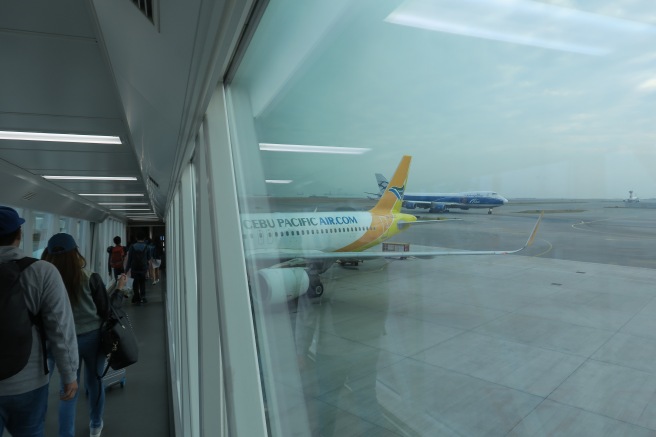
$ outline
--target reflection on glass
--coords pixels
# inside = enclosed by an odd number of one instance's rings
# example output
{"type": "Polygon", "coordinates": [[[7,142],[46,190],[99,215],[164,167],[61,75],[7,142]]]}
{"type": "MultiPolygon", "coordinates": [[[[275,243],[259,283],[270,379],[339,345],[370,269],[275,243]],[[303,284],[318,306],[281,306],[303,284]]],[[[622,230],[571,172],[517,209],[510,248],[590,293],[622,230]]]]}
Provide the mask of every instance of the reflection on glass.
{"type": "Polygon", "coordinates": [[[49,235],[49,221],[52,215],[48,214],[36,212],[33,213],[34,220],[33,237],[32,236],[33,248],[32,256],[36,258],[40,259],[43,250],[47,246],[47,242],[51,235],[49,235]]]}
{"type": "Polygon", "coordinates": [[[267,410],[272,435],[522,435],[639,434],[656,432],[656,420],[642,412],[654,410],[655,373],[656,337],[650,333],[656,315],[653,248],[656,202],[623,202],[629,189],[642,193],[653,188],[656,157],[652,102],[656,86],[653,50],[656,28],[647,4],[639,1],[618,9],[613,2],[503,1],[378,1],[314,3],[270,0],[227,91],[242,218],[250,220],[242,232],[251,287],[267,410]],[[367,211],[377,200],[375,173],[388,173],[403,155],[413,156],[407,192],[499,192],[509,200],[491,212],[462,204],[456,206],[433,201],[427,208],[406,202],[404,211],[424,219],[455,218],[459,220],[414,227],[390,241],[420,249],[493,250],[521,247],[539,211],[548,212],[534,246],[519,256],[443,257],[432,259],[374,260],[356,265],[337,264],[312,254],[291,257],[286,246],[265,261],[253,249],[281,238],[298,237],[297,241],[344,236],[344,230],[303,226],[282,230],[250,219],[257,213],[318,213],[324,211],[367,211]],[[257,295],[263,275],[297,292],[268,301],[257,295]],[[358,150],[359,154],[309,153],[260,145],[320,146],[322,151],[358,150]],[[313,275],[319,278],[325,290],[319,297],[313,275]]]}

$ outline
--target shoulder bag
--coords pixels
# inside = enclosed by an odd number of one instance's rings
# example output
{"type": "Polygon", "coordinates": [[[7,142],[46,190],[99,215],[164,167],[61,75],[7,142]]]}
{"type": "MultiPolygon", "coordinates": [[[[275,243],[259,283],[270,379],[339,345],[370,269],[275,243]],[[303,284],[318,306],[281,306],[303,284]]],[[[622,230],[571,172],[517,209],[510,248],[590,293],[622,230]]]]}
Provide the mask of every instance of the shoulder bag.
{"type": "Polygon", "coordinates": [[[126,312],[121,308],[117,308],[113,305],[109,305],[109,317],[101,324],[101,348],[103,352],[107,357],[107,365],[103,373],[102,377],[104,377],[110,367],[115,370],[119,370],[137,362],[138,360],[138,346],[136,337],[133,331],[133,328],[126,312]]]}

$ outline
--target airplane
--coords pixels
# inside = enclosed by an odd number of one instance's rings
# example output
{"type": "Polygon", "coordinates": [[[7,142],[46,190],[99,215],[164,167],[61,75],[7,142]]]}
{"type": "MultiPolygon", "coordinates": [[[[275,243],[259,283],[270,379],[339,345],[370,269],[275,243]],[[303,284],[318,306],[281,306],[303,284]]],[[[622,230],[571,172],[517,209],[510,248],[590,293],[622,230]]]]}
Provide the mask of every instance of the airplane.
{"type": "Polygon", "coordinates": [[[622,201],[629,203],[639,203],[640,201],[638,197],[633,195],[633,191],[630,190],[629,193],[629,198],[622,201]]]}
{"type": "MultiPolygon", "coordinates": [[[[492,209],[508,203],[507,199],[495,192],[489,191],[466,191],[468,192],[448,193],[405,193],[404,198],[403,207],[408,209],[423,208],[429,209],[429,213],[448,212],[450,208],[466,210],[473,209],[488,208],[488,214],[492,214],[492,209]]],[[[381,174],[377,172],[376,176],[379,189],[379,196],[383,192],[387,182],[386,178],[381,174]]]]}
{"type": "MultiPolygon", "coordinates": [[[[436,223],[436,220],[420,221],[413,215],[400,212],[407,180],[411,157],[404,155],[390,182],[374,207],[368,211],[245,213],[241,215],[241,226],[249,280],[256,289],[255,297],[269,303],[282,303],[306,293],[311,298],[319,297],[325,292],[319,276],[338,260],[351,259],[399,258],[401,252],[364,251],[383,242],[414,224],[436,223]]],[[[519,249],[503,251],[411,251],[402,253],[402,257],[429,258],[442,255],[495,255],[516,253],[531,245],[543,216],[540,216],[526,244],[519,249]]]]}
{"type": "Polygon", "coordinates": [[[368,195],[367,198],[372,200],[379,199],[384,192],[388,185],[388,181],[386,179],[382,174],[376,172],[376,176],[379,189],[378,193],[364,192],[368,195]]]}

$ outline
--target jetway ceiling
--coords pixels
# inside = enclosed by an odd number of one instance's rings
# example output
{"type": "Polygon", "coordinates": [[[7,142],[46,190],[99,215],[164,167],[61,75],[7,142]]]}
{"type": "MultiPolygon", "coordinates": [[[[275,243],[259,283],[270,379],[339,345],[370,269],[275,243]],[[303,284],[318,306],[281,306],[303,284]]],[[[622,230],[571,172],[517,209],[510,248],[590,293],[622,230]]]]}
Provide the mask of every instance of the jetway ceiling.
{"type": "MultiPolygon", "coordinates": [[[[220,74],[215,68],[217,45],[221,31],[217,26],[227,16],[243,17],[250,2],[193,0],[188,2],[156,1],[156,22],[152,24],[130,0],[108,2],[89,0],[36,0],[28,2],[0,2],[0,58],[3,66],[0,70],[0,130],[107,135],[120,136],[123,145],[0,140],[0,162],[19,170],[3,175],[2,184],[20,193],[26,185],[25,179],[16,174],[91,176],[136,176],[138,180],[122,182],[70,181],[48,181],[39,177],[31,179],[28,191],[60,199],[65,205],[74,202],[88,209],[89,202],[136,202],[135,198],[82,198],[77,193],[145,193],[145,201],[161,217],[195,123],[202,117],[203,103],[220,74]]],[[[3,189],[0,201],[39,210],[39,206],[10,195],[3,189]]],[[[108,206],[92,207],[109,215],[108,206]]],[[[124,217],[123,212],[111,211],[112,216],[124,217]]]]}

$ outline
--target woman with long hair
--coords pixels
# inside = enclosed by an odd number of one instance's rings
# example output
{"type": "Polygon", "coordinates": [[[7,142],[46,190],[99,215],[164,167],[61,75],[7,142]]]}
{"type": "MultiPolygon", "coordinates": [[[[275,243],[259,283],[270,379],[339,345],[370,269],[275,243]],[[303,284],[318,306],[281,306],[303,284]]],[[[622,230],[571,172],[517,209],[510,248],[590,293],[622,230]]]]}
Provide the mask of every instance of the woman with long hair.
{"type": "MultiPolygon", "coordinates": [[[[81,367],[83,362],[85,369],[85,384],[88,395],[88,401],[90,413],[90,437],[100,437],[103,426],[103,417],[105,394],[99,377],[104,369],[105,357],[101,351],[100,328],[109,310],[109,303],[107,292],[100,276],[86,269],[86,260],[79,252],[74,238],[66,233],[59,233],[51,237],[41,259],[53,263],[60,273],[64,282],[73,312],[78,345],[80,367],[77,371],[77,380],[79,385],[81,367]]],[[[75,421],[77,393],[73,399],[59,402],[59,437],[75,437],[75,421]]],[[[126,275],[120,275],[117,286],[120,290],[126,282],[126,275]]]]}

